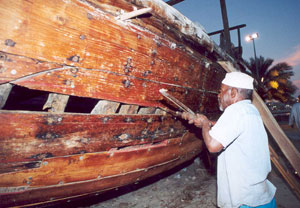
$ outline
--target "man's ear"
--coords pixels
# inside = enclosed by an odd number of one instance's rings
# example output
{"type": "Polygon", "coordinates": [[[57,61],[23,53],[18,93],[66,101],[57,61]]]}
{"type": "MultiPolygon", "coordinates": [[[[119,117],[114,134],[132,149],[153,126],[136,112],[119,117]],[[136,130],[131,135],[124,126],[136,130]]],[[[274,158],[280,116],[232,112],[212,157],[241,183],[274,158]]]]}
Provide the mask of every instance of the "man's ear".
{"type": "Polygon", "coordinates": [[[236,88],[232,88],[231,91],[230,96],[231,94],[231,98],[235,98],[238,94],[238,90],[236,88]]]}

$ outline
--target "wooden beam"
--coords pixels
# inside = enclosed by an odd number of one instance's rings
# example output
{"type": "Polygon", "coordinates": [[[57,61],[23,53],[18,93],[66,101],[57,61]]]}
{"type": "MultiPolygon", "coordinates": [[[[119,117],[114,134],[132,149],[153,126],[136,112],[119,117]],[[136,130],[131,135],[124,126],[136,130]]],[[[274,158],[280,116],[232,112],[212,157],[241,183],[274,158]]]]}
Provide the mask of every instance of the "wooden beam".
{"type": "Polygon", "coordinates": [[[229,29],[229,24],[227,14],[226,4],[225,0],[220,0],[220,4],[221,8],[222,16],[224,31],[225,46],[225,50],[230,54],[231,54],[231,41],[229,29]]]}
{"type": "Polygon", "coordinates": [[[92,111],[91,114],[114,114],[118,108],[120,104],[119,102],[115,102],[106,100],[100,100],[96,105],[92,111]]]}
{"type": "Polygon", "coordinates": [[[7,100],[12,88],[12,85],[8,83],[0,85],[0,108],[1,110],[4,106],[7,100]]]}
{"type": "Polygon", "coordinates": [[[130,12],[126,13],[119,16],[118,15],[117,19],[123,20],[122,21],[133,18],[144,14],[149,13],[152,11],[152,8],[145,8],[137,10],[130,12]]]}
{"type": "Polygon", "coordinates": [[[172,6],[179,3],[185,1],[183,0],[170,0],[166,2],[168,4],[172,6]]]}
{"type": "Polygon", "coordinates": [[[137,114],[139,106],[137,105],[130,105],[122,104],[119,111],[119,114],[137,114]]]}
{"type": "MultiPolygon", "coordinates": [[[[233,30],[238,29],[245,27],[246,27],[246,24],[242,24],[240,25],[234,26],[229,28],[229,30],[233,30]]],[[[213,32],[207,34],[210,36],[222,33],[225,31],[223,30],[220,30],[213,32]]]]}
{"type": "Polygon", "coordinates": [[[138,113],[139,114],[154,114],[156,110],[156,108],[152,107],[143,107],[145,108],[141,108],[138,113]]]}
{"type": "Polygon", "coordinates": [[[67,95],[58,94],[54,93],[50,93],[46,102],[43,107],[43,111],[44,109],[48,109],[48,112],[55,112],[60,113],[64,112],[65,109],[67,105],[69,98],[69,96],[67,95]]]}
{"type": "Polygon", "coordinates": [[[281,174],[285,180],[290,186],[291,188],[299,199],[300,199],[300,186],[299,182],[295,179],[291,173],[285,168],[276,152],[275,153],[274,149],[270,146],[269,145],[270,155],[271,160],[281,174]]]}

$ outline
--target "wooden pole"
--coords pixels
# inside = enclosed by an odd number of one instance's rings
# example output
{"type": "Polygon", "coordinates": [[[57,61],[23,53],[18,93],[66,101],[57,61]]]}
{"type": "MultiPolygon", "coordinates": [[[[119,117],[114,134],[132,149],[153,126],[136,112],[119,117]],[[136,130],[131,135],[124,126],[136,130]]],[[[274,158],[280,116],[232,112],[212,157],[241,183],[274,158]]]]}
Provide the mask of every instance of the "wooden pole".
{"type": "Polygon", "coordinates": [[[225,0],[220,0],[220,4],[221,8],[222,16],[224,31],[225,46],[225,50],[230,54],[231,54],[231,41],[229,29],[229,25],[227,13],[226,4],[225,0]]]}
{"type": "Polygon", "coordinates": [[[179,3],[185,1],[183,0],[170,0],[167,2],[166,3],[172,6],[179,3]]]}
{"type": "Polygon", "coordinates": [[[152,8],[145,8],[137,10],[130,12],[126,13],[119,16],[117,18],[123,21],[124,20],[125,20],[139,16],[143,14],[150,13],[152,10],[152,8]]]}

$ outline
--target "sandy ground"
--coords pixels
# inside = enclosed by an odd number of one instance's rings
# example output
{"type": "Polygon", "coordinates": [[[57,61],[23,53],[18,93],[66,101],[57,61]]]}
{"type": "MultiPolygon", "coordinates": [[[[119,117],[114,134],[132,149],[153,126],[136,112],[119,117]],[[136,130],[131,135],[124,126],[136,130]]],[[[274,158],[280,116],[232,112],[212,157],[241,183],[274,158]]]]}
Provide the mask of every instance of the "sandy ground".
{"type": "MultiPolygon", "coordinates": [[[[106,194],[93,197],[81,201],[66,205],[68,207],[103,208],[216,208],[216,182],[215,167],[209,171],[205,166],[204,162],[197,157],[195,160],[167,173],[163,174],[137,184],[121,188],[110,192],[106,194]]],[[[277,192],[275,197],[278,208],[300,208],[300,201],[291,191],[286,183],[275,169],[274,167],[269,176],[270,181],[277,187],[277,192]]],[[[292,129],[287,126],[283,128],[287,135],[300,151],[300,134],[296,129],[292,129]]]]}

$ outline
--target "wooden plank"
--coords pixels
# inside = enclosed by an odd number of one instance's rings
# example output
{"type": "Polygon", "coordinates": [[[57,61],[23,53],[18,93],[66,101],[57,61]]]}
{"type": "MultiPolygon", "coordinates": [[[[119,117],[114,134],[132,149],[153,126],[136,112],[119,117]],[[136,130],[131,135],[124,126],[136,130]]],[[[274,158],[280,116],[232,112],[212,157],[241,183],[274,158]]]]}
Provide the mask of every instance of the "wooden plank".
{"type": "Polygon", "coordinates": [[[163,1],[159,0],[128,0],[132,3],[142,7],[149,7],[153,10],[151,14],[157,17],[166,24],[176,29],[177,34],[179,30],[181,34],[196,45],[205,48],[207,51],[212,52],[214,43],[209,37],[203,30],[203,29],[197,26],[190,20],[174,8],[170,6],[163,1]]]}
{"type": "Polygon", "coordinates": [[[46,102],[43,107],[43,110],[48,109],[48,112],[55,112],[60,113],[64,112],[65,109],[67,105],[69,98],[69,96],[68,95],[64,95],[60,94],[50,93],[46,102]]]}
{"type": "Polygon", "coordinates": [[[292,176],[294,175],[290,173],[290,171],[283,166],[281,161],[279,157],[272,147],[270,146],[269,145],[271,159],[273,163],[278,170],[280,172],[284,179],[289,185],[298,198],[300,199],[300,185],[299,181],[292,176]]]}
{"type": "MultiPolygon", "coordinates": [[[[256,106],[260,113],[265,125],[270,132],[274,139],[277,143],[283,153],[294,169],[295,170],[295,174],[299,177],[300,169],[300,154],[298,151],[289,139],[285,134],[277,122],[268,108],[258,94],[254,91],[253,98],[253,104],[256,106]]],[[[218,63],[228,72],[236,71],[236,70],[233,65],[229,62],[219,61],[218,63]]]]}
{"type": "Polygon", "coordinates": [[[119,114],[137,114],[139,106],[137,105],[130,105],[122,104],[119,111],[119,114]]]}
{"type": "Polygon", "coordinates": [[[15,55],[0,51],[0,84],[9,82],[17,79],[21,77],[28,76],[39,72],[62,67],[61,65],[55,63],[45,62],[40,61],[36,59],[15,55]]]}
{"type": "Polygon", "coordinates": [[[10,111],[0,111],[1,132],[0,141],[0,169],[4,169],[8,167],[5,163],[23,162],[30,161],[40,161],[46,158],[68,155],[93,152],[108,151],[109,149],[161,141],[165,139],[176,137],[184,134],[186,130],[180,121],[174,120],[171,116],[153,115],[96,115],[84,114],[34,113],[10,111]]]}
{"type": "Polygon", "coordinates": [[[121,103],[110,101],[104,100],[100,100],[96,105],[91,112],[91,114],[115,114],[120,104],[121,103]]]}
{"type": "Polygon", "coordinates": [[[149,13],[152,11],[152,8],[142,8],[144,9],[134,10],[134,11],[123,14],[122,14],[116,18],[121,20],[122,20],[122,21],[137,17],[138,16],[149,13]]]}
{"type": "Polygon", "coordinates": [[[103,69],[117,73],[126,74],[142,78],[146,77],[153,80],[186,86],[198,86],[203,66],[202,62],[209,61],[203,56],[189,54],[177,47],[174,47],[166,37],[161,37],[133,25],[127,27],[116,20],[114,16],[101,12],[78,1],[61,1],[57,0],[52,2],[35,1],[31,4],[27,2],[19,1],[1,1],[0,14],[0,24],[5,26],[0,29],[0,51],[19,55],[37,60],[57,63],[63,65],[69,65],[94,69],[103,69]],[[7,46],[8,42],[16,43],[7,46]],[[9,25],[5,19],[11,21],[9,25]],[[33,42],[31,37],[35,37],[33,42]]]}
{"type": "Polygon", "coordinates": [[[154,114],[156,110],[156,108],[152,107],[142,107],[141,109],[140,107],[138,114],[154,114]]]}
{"type": "Polygon", "coordinates": [[[8,83],[4,84],[0,84],[0,109],[2,109],[6,103],[7,100],[12,88],[12,85],[8,83]]]}
{"type": "Polygon", "coordinates": [[[28,204],[49,202],[104,191],[142,180],[146,178],[170,169],[196,156],[201,151],[202,141],[194,137],[194,135],[186,134],[184,137],[176,138],[164,141],[163,143],[126,149],[114,150],[107,152],[61,157],[59,158],[45,159],[41,167],[29,170],[6,174],[0,174],[0,206],[13,206],[28,204]]]}
{"type": "MultiPolygon", "coordinates": [[[[110,71],[98,69],[89,69],[74,67],[63,66],[56,64],[35,60],[19,56],[1,53],[7,57],[3,63],[5,69],[0,76],[0,83],[3,76],[2,82],[10,81],[12,83],[28,88],[53,92],[60,94],[65,94],[109,100],[115,98],[115,101],[127,103],[133,103],[132,99],[136,100],[135,104],[153,105],[157,105],[157,101],[153,102],[152,100],[158,100],[162,99],[159,93],[155,94],[155,87],[158,91],[161,88],[167,88],[174,91],[174,85],[163,83],[161,84],[153,80],[149,80],[147,77],[148,75],[143,78],[139,78],[127,75],[120,74],[110,71]],[[131,96],[126,96],[131,89],[135,88],[131,96]],[[14,76],[10,76],[12,70],[16,70],[16,74],[14,76]],[[150,96],[150,102],[144,100],[149,99],[150,96]],[[154,94],[156,97],[151,98],[154,94]],[[124,91],[121,95],[120,91],[124,91]],[[135,95],[140,94],[140,96],[135,95]]],[[[178,91],[186,93],[194,90],[189,90],[179,85],[182,89],[178,91]]],[[[210,70],[205,73],[207,74],[211,74],[215,71],[210,70]]],[[[205,86],[210,90],[210,86],[205,86]]],[[[221,76],[217,73],[216,77],[221,76]]],[[[191,96],[187,96],[188,99],[191,96]]]]}
{"type": "Polygon", "coordinates": [[[179,3],[185,1],[183,0],[170,0],[166,2],[168,4],[172,6],[179,3]]]}
{"type": "Polygon", "coordinates": [[[139,79],[135,77],[113,73],[105,70],[89,69],[74,67],[65,67],[39,73],[10,82],[12,83],[32,89],[47,91],[64,94],[101,99],[144,106],[162,106],[165,104],[161,102],[163,100],[163,96],[159,93],[159,89],[163,88],[167,89],[180,99],[185,100],[186,104],[192,109],[197,109],[201,104],[201,99],[204,94],[211,94],[216,97],[218,95],[213,92],[208,92],[200,90],[186,88],[179,86],[169,85],[165,83],[160,83],[145,79],[139,79]]]}

